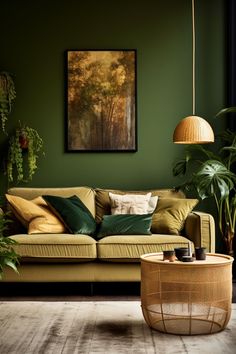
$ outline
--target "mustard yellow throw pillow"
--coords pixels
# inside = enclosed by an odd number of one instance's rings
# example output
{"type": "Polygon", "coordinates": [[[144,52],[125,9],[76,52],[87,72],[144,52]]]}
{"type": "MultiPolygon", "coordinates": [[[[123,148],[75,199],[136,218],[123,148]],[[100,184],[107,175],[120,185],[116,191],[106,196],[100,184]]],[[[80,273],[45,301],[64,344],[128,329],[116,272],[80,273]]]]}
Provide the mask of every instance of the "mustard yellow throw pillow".
{"type": "Polygon", "coordinates": [[[49,209],[46,203],[42,197],[38,197],[32,200],[27,200],[23,198],[16,196],[6,194],[7,201],[8,201],[14,214],[28,230],[28,234],[53,233],[64,233],[66,230],[64,225],[49,209]]]}
{"type": "Polygon", "coordinates": [[[152,225],[151,230],[153,234],[169,234],[178,235],[182,229],[184,225],[186,219],[188,215],[196,205],[199,201],[196,199],[192,199],[170,198],[159,198],[156,209],[153,215],[152,220],[152,225]]]}

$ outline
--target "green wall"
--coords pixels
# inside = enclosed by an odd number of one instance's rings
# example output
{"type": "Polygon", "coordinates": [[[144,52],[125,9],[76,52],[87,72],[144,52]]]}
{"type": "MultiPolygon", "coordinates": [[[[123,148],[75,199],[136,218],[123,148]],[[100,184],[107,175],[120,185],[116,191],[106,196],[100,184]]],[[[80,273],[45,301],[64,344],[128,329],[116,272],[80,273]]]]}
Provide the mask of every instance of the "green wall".
{"type": "MultiPolygon", "coordinates": [[[[172,164],[181,153],[183,147],[172,144],[172,134],[176,125],[181,118],[191,114],[192,97],[191,88],[191,0],[121,1],[113,2],[104,0],[76,1],[31,1],[3,0],[0,6],[1,15],[0,28],[1,37],[0,70],[8,70],[16,75],[17,99],[13,113],[10,117],[8,127],[10,131],[20,120],[36,129],[44,139],[46,157],[40,159],[39,168],[30,186],[63,186],[86,185],[99,187],[132,188],[170,187],[178,183],[172,176],[172,164]],[[134,153],[65,153],[64,148],[65,101],[64,92],[65,75],[64,70],[64,52],[68,49],[101,49],[137,48],[137,97],[138,119],[138,151],[134,153]]],[[[215,121],[212,117],[225,103],[225,13],[223,0],[196,0],[197,59],[197,114],[206,117],[218,132],[223,123],[215,121]]],[[[0,137],[2,143],[6,142],[6,138],[2,133],[0,137]]]]}

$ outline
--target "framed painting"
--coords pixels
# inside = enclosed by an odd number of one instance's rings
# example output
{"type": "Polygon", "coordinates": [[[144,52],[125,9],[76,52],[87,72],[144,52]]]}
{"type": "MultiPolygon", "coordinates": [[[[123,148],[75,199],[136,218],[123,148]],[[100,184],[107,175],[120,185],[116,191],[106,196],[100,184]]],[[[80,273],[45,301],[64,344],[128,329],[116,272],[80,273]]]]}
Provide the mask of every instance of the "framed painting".
{"type": "Polygon", "coordinates": [[[68,50],[66,53],[66,73],[67,77],[66,94],[66,150],[69,152],[99,152],[103,151],[116,152],[133,152],[137,151],[136,75],[136,50],[68,50]]]}

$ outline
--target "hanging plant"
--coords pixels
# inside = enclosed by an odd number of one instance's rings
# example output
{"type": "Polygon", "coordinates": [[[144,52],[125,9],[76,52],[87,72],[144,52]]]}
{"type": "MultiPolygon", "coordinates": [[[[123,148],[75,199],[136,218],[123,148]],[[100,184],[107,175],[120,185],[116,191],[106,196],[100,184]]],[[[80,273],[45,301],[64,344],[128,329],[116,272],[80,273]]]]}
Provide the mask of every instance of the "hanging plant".
{"type": "Polygon", "coordinates": [[[43,145],[43,141],[36,130],[27,126],[20,126],[10,138],[7,159],[7,176],[9,182],[19,182],[31,180],[38,166],[37,167],[38,154],[42,152],[43,145]]]}
{"type": "Polygon", "coordinates": [[[15,85],[12,76],[7,72],[0,72],[0,111],[1,127],[3,132],[6,133],[5,129],[6,123],[8,119],[9,114],[11,113],[14,101],[15,101],[16,95],[15,85]]]}

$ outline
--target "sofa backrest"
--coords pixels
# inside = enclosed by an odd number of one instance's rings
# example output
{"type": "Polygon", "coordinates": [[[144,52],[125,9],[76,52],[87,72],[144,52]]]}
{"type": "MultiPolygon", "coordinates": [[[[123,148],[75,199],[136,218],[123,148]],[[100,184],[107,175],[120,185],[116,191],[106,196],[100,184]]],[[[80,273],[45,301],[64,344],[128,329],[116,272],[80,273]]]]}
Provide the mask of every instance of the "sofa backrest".
{"type": "Polygon", "coordinates": [[[122,190],[102,189],[97,189],[99,188],[95,189],[96,194],[95,198],[96,206],[96,222],[99,223],[102,221],[103,215],[112,213],[111,212],[111,206],[109,196],[109,192],[116,194],[122,194],[120,195],[129,194],[143,194],[151,192],[153,197],[154,196],[158,196],[164,198],[185,198],[185,194],[181,191],[176,191],[173,189],[159,189],[131,191],[122,190]]]}
{"type": "Polygon", "coordinates": [[[90,211],[95,218],[95,192],[92,188],[86,187],[75,187],[53,188],[27,188],[15,187],[8,190],[8,194],[9,194],[21,197],[25,199],[31,200],[39,196],[46,195],[51,195],[65,197],[69,197],[74,195],[78,196],[90,211]]]}
{"type": "MultiPolygon", "coordinates": [[[[21,197],[25,199],[31,200],[39,196],[46,195],[51,195],[65,197],[69,197],[74,195],[78,196],[87,207],[95,218],[97,223],[101,223],[104,214],[111,214],[111,205],[109,196],[109,192],[122,195],[127,194],[143,194],[151,192],[153,196],[158,196],[161,198],[185,198],[184,193],[180,191],[178,192],[173,189],[163,189],[131,191],[125,190],[101,189],[95,189],[88,187],[75,187],[53,188],[47,188],[16,187],[8,189],[8,194],[9,194],[21,197]]],[[[9,235],[23,232],[21,223],[12,215],[14,222],[9,225],[9,235]]]]}

